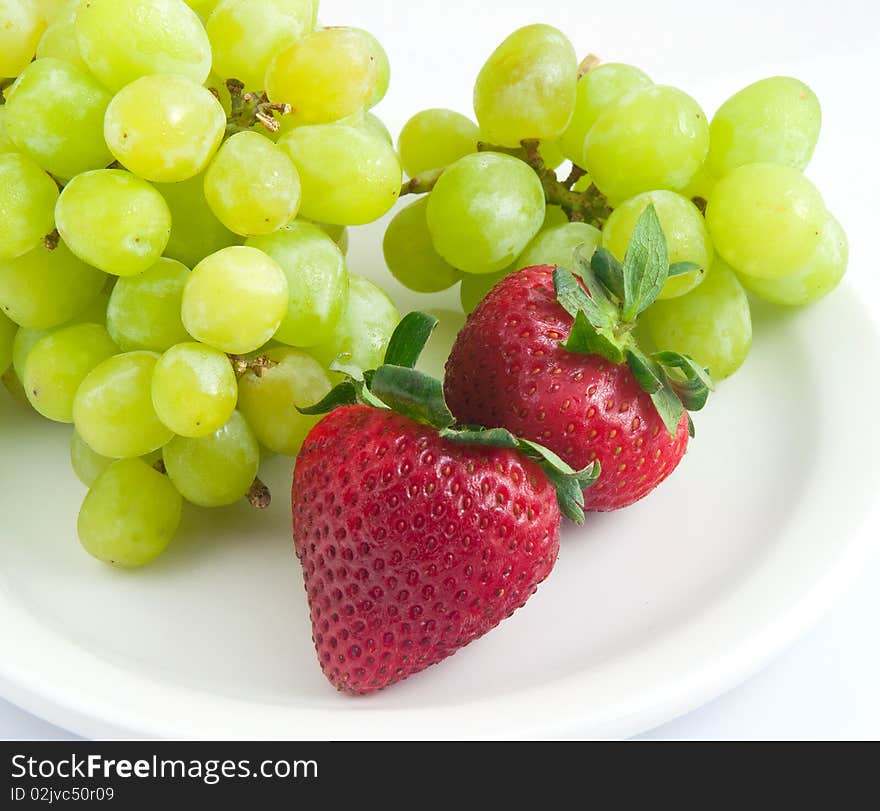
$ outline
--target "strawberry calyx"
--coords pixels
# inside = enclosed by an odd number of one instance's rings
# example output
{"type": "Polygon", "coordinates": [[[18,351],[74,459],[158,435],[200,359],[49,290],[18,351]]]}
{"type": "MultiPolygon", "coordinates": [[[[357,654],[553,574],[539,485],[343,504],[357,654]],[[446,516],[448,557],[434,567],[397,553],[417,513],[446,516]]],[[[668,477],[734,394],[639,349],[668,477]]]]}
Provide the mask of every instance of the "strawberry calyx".
{"type": "Polygon", "coordinates": [[[551,450],[537,443],[517,437],[506,429],[457,424],[445,401],[442,382],[414,368],[423,349],[438,323],[435,317],[415,310],[403,318],[391,338],[382,363],[377,369],[361,372],[338,361],[332,368],[346,377],[320,401],[311,407],[297,409],[304,414],[325,414],[339,407],[358,403],[377,408],[392,410],[415,421],[435,428],[442,438],[458,443],[481,445],[516,450],[539,464],[555,488],[560,509],[567,517],[581,525],[584,521],[584,490],[593,484],[600,476],[600,465],[596,460],[581,470],[575,470],[551,450]]]}
{"type": "MultiPolygon", "coordinates": [[[[674,437],[684,413],[701,410],[714,387],[709,372],[688,356],[670,351],[647,353],[640,348],[633,333],[639,315],[655,301],[669,278],[699,269],[693,262],[669,263],[665,237],[653,205],[649,205],[637,221],[623,263],[601,246],[589,260],[580,253],[575,258],[576,274],[559,266],[554,270],[553,279],[557,301],[574,320],[569,335],[559,344],[563,349],[578,354],[598,355],[615,364],[627,364],[638,384],[650,397],[669,434],[674,437]]],[[[694,435],[693,422],[688,414],[689,434],[694,435]]]]}

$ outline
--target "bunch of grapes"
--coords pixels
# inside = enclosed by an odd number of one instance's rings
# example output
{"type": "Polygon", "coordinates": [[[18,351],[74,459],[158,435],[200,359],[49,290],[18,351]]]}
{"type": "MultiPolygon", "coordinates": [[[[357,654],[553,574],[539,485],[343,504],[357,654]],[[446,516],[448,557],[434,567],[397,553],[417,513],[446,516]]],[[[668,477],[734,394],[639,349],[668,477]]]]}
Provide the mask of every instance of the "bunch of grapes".
{"type": "Polygon", "coordinates": [[[400,211],[387,228],[383,248],[389,269],[406,287],[429,294],[460,284],[462,309],[469,313],[502,277],[526,266],[555,265],[574,269],[577,251],[589,258],[599,245],[622,261],[638,217],[652,203],[665,233],[671,263],[680,263],[656,302],[642,315],[641,332],[659,349],[690,355],[719,379],[729,376],[742,365],[752,344],[749,293],[778,305],[800,306],[819,300],[837,285],[847,268],[847,236],[803,172],[817,143],[821,120],[820,104],[811,90],[795,78],[775,77],[756,82],[727,99],[710,122],[696,101],[677,88],[656,84],[638,68],[624,64],[601,64],[591,55],[578,65],[573,47],[563,33],[547,25],[532,25],[514,32],[492,54],[478,75],[473,94],[477,123],[451,110],[428,109],[417,114],[401,130],[398,146],[403,167],[410,176],[403,193],[429,193],[400,211]],[[556,172],[567,158],[570,170],[556,172]]]}
{"type": "Polygon", "coordinates": [[[395,203],[403,174],[386,129],[369,111],[386,93],[390,74],[387,56],[374,37],[362,29],[318,27],[316,0],[0,0],[0,74],[4,98],[0,111],[0,369],[7,387],[49,420],[74,424],[70,460],[89,490],[78,518],[79,537],[87,550],[103,561],[142,566],[162,552],[178,528],[183,500],[211,508],[246,498],[263,507],[269,495],[256,475],[265,452],[295,455],[316,418],[298,413],[331,390],[330,365],[340,356],[363,369],[376,367],[399,315],[382,289],[346,271],[346,226],[377,220],[395,203]]]}

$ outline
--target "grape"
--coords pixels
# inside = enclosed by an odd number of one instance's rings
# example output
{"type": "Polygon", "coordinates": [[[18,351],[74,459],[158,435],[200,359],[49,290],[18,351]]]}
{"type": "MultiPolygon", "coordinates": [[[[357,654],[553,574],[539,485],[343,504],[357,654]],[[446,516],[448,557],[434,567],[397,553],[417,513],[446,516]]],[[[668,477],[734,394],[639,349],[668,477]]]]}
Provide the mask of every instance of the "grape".
{"type": "Polygon", "coordinates": [[[653,204],[665,235],[669,262],[692,262],[698,265],[700,270],[670,278],[663,287],[659,298],[673,298],[687,293],[701,282],[707,269],[711,267],[714,251],[705,222],[700,212],[690,200],[676,193],[667,191],[654,191],[638,195],[616,208],[607,221],[602,234],[602,245],[622,261],[626,252],[637,221],[649,204],[653,204]]]}
{"type": "Polygon", "coordinates": [[[19,77],[7,95],[5,123],[7,133],[20,149],[44,169],[60,178],[70,178],[82,172],[103,167],[113,160],[102,138],[104,114],[111,97],[100,84],[76,66],[58,59],[44,58],[30,64],[19,77]]]}
{"type": "Polygon", "coordinates": [[[135,174],[147,180],[165,183],[180,182],[193,177],[203,171],[220,145],[226,129],[226,116],[219,102],[208,89],[182,76],[156,75],[137,79],[118,92],[108,106],[104,123],[104,136],[111,151],[118,161],[135,174]]]}
{"type": "Polygon", "coordinates": [[[231,504],[243,498],[248,492],[257,474],[260,460],[260,449],[255,433],[238,411],[233,411],[228,422],[209,435],[199,438],[176,437],[163,449],[163,456],[169,479],[188,502],[204,507],[218,507],[231,504]]]}
{"type": "Polygon", "coordinates": [[[555,226],[564,224],[569,222],[568,217],[560,206],[556,205],[547,205],[545,208],[545,214],[542,226],[542,231],[555,226]]]}
{"type": "Polygon", "coordinates": [[[276,261],[286,276],[289,294],[287,312],[274,337],[276,341],[295,346],[311,346],[327,339],[342,315],[348,293],[348,275],[342,253],[329,235],[316,225],[301,221],[295,221],[274,234],[249,239],[246,244],[263,251],[276,261]]]}
{"type": "Polygon", "coordinates": [[[34,57],[38,42],[46,26],[46,21],[35,0],[0,0],[0,57],[0,77],[14,77],[21,73],[34,57]]]}
{"type": "Polygon", "coordinates": [[[172,539],[179,525],[182,511],[182,498],[168,478],[140,459],[128,459],[115,462],[99,475],[86,497],[80,510],[77,527],[80,542],[89,554],[106,563],[128,568],[140,567],[152,561],[162,553],[172,539]]]}
{"type": "Polygon", "coordinates": [[[117,353],[118,349],[105,328],[97,324],[85,323],[59,329],[44,337],[35,344],[27,355],[22,383],[29,401],[36,411],[50,420],[68,423],[73,422],[73,403],[78,387],[89,372],[100,363],[117,353]]]}
{"type": "Polygon", "coordinates": [[[363,112],[363,127],[367,132],[393,146],[393,139],[387,127],[380,118],[370,111],[363,112]]]}
{"type": "Polygon", "coordinates": [[[28,407],[29,405],[21,383],[19,379],[12,368],[9,368],[4,374],[0,375],[0,380],[12,398],[22,405],[28,407]]]}
{"type": "Polygon", "coordinates": [[[539,265],[559,266],[571,270],[575,269],[575,257],[578,252],[588,262],[602,238],[602,233],[592,225],[580,222],[567,222],[541,231],[528,245],[522,254],[517,258],[515,268],[521,268],[539,265]]]}
{"type": "Polygon", "coordinates": [[[0,155],[10,153],[18,152],[16,145],[10,140],[5,128],[5,104],[0,107],[0,155]]]}
{"type": "Polygon", "coordinates": [[[189,269],[177,261],[164,257],[142,274],[119,280],[112,291],[107,309],[107,330],[122,351],[144,350],[163,352],[175,345],[191,340],[181,321],[181,310],[183,290],[190,273],[189,269]]]}
{"type": "Polygon", "coordinates": [[[432,308],[426,311],[436,318],[438,322],[416,364],[417,369],[431,376],[443,380],[445,366],[458,335],[464,324],[466,319],[463,313],[452,310],[432,308]]]}
{"type": "Polygon", "coordinates": [[[388,62],[386,54],[374,37],[361,29],[337,27],[316,30],[278,53],[266,71],[266,91],[273,102],[288,103],[293,106],[292,119],[298,122],[317,124],[338,121],[378,102],[384,94],[388,81],[388,62]]]}
{"type": "Polygon", "coordinates": [[[21,154],[12,152],[0,155],[0,261],[20,257],[35,248],[39,243],[54,227],[53,219],[55,204],[59,194],[57,185],[35,162],[21,154]]]}
{"type": "Polygon", "coordinates": [[[759,81],[744,88],[725,101],[715,114],[710,125],[711,143],[707,159],[710,171],[719,178],[738,166],[759,162],[777,163],[802,171],[809,161],[819,136],[821,124],[821,108],[817,98],[807,85],[794,78],[777,76],[759,81]]]}
{"type": "Polygon", "coordinates": [[[426,293],[442,291],[452,286],[460,279],[462,274],[443,259],[434,249],[426,218],[427,198],[421,198],[398,212],[389,224],[384,237],[383,250],[386,263],[392,274],[401,284],[414,291],[426,293]]]}
{"type": "Polygon", "coordinates": [[[219,251],[203,260],[193,270],[184,289],[182,305],[182,320],[187,331],[199,341],[229,353],[244,354],[259,348],[273,336],[287,313],[289,293],[285,274],[273,259],[261,251],[251,247],[234,246],[219,251]]]}
{"type": "Polygon", "coordinates": [[[80,53],[75,30],[75,20],[80,0],[66,0],[57,15],[53,18],[40,39],[36,49],[36,59],[55,58],[63,60],[87,72],[88,68],[80,53]]]}
{"type": "Polygon", "coordinates": [[[44,20],[49,23],[56,19],[66,7],[72,3],[78,4],[80,0],[36,0],[36,4],[44,20]]]}
{"type": "Polygon", "coordinates": [[[60,242],[53,251],[41,246],[12,261],[0,261],[0,310],[21,326],[43,329],[62,324],[76,316],[98,297],[107,277],[99,271],[85,264],[73,255],[64,243],[60,242]]]}
{"type": "Polygon", "coordinates": [[[223,0],[213,11],[208,19],[206,27],[213,51],[214,71],[224,79],[237,78],[253,91],[265,89],[266,72],[272,60],[278,53],[310,32],[312,28],[312,0],[223,0]]]}
{"type": "Polygon", "coordinates": [[[71,435],[70,450],[70,456],[72,468],[79,479],[86,487],[90,487],[102,472],[112,464],[114,460],[96,453],[85,443],[75,430],[71,435]]]}
{"type": "Polygon", "coordinates": [[[493,52],[479,73],[474,90],[474,107],[482,134],[491,143],[513,147],[526,139],[555,139],[566,129],[574,110],[577,79],[577,59],[572,45],[563,33],[549,25],[535,24],[516,30],[493,52]]]}
{"type": "Polygon", "coordinates": [[[207,77],[211,66],[211,46],[201,22],[196,14],[181,0],[89,0],[81,3],[77,13],[75,25],[79,49],[92,74],[110,90],[117,91],[140,77],[152,74],[177,74],[201,85],[207,77]]]}
{"type": "Polygon", "coordinates": [[[383,290],[363,277],[351,275],[349,279],[349,293],[345,308],[330,337],[320,344],[310,348],[309,352],[327,369],[337,358],[346,365],[350,365],[362,370],[375,369],[381,364],[390,338],[400,319],[397,309],[383,290]]]}
{"type": "Polygon", "coordinates": [[[848,242],[845,232],[834,216],[829,213],[823,228],[819,244],[808,260],[792,274],[782,278],[762,279],[740,274],[739,278],[744,287],[757,296],[773,303],[789,306],[799,306],[815,302],[826,295],[837,286],[846,271],[848,258],[848,242]]]}
{"type": "Polygon", "coordinates": [[[308,219],[337,225],[354,225],[367,223],[379,218],[392,207],[400,191],[402,172],[396,153],[391,145],[361,129],[337,124],[296,127],[282,138],[278,145],[288,153],[298,171],[302,186],[301,214],[308,219]]]}
{"type": "Polygon", "coordinates": [[[52,332],[52,329],[39,329],[20,327],[15,334],[12,345],[12,358],[13,368],[19,380],[23,379],[25,370],[26,360],[34,346],[41,340],[52,332]]]}
{"type": "Polygon", "coordinates": [[[238,394],[235,374],[228,356],[216,349],[196,343],[181,343],[168,350],[157,363],[153,374],[152,389],[153,406],[161,421],[178,435],[193,438],[207,436],[222,427],[230,417],[235,408],[238,394]]]}
{"type": "Polygon", "coordinates": [[[538,145],[537,152],[547,168],[554,169],[558,168],[566,159],[557,142],[551,141],[541,141],[538,145]]]}
{"type": "Polygon", "coordinates": [[[313,358],[301,351],[285,347],[275,347],[264,354],[277,365],[263,371],[260,377],[248,372],[239,380],[239,409],[263,446],[271,451],[292,456],[297,454],[307,434],[321,417],[300,414],[296,407],[307,407],[319,401],[330,391],[331,385],[326,373],[313,358]]]}
{"type": "Polygon", "coordinates": [[[736,271],[760,278],[773,279],[795,274],[800,267],[804,266],[817,248],[826,217],[824,202],[815,187],[795,169],[775,164],[757,163],[735,168],[715,185],[706,213],[706,222],[716,250],[736,271]]]}
{"type": "Polygon", "coordinates": [[[578,80],[574,113],[568,126],[559,139],[559,144],[564,155],[577,165],[584,166],[584,149],[586,136],[602,111],[631,91],[652,86],[652,82],[648,76],[634,66],[616,63],[605,63],[591,69],[578,80]]]}
{"type": "Polygon", "coordinates": [[[427,204],[427,221],[436,251],[453,266],[469,273],[491,273],[501,270],[512,262],[541,227],[545,213],[544,193],[539,178],[528,165],[508,155],[487,152],[465,156],[446,169],[437,182],[427,204]]]}
{"type": "Polygon", "coordinates": [[[660,189],[680,190],[689,182],[705,159],[709,145],[709,129],[705,114],[693,99],[681,91],[668,86],[652,86],[630,92],[608,106],[601,112],[587,135],[584,150],[585,166],[597,187],[616,202],[643,192],[660,189]]]}
{"type": "Polygon", "coordinates": [[[708,369],[714,379],[719,380],[729,376],[741,366],[749,352],[752,336],[751,318],[747,296],[732,270],[721,259],[716,259],[703,282],[687,295],[655,303],[642,314],[641,321],[658,349],[673,351],[688,355],[708,369]]]}
{"type": "Polygon", "coordinates": [[[108,273],[121,276],[137,275],[152,266],[162,254],[168,241],[171,228],[171,214],[163,198],[149,183],[125,171],[105,169],[88,172],[77,176],[65,186],[55,209],[56,227],[71,251],[84,261],[108,273]]]}
{"type": "Polygon", "coordinates": [[[463,274],[460,290],[460,299],[462,308],[466,314],[472,312],[494,286],[511,272],[509,268],[497,273],[487,274],[463,274]]]}
{"type": "Polygon", "coordinates": [[[204,175],[199,175],[188,180],[172,184],[156,184],[156,188],[166,201],[172,216],[171,234],[165,250],[165,256],[178,260],[188,267],[193,267],[207,256],[224,248],[241,243],[242,239],[222,225],[211,210],[204,196],[204,175]]]}
{"type": "Polygon", "coordinates": [[[77,432],[96,453],[112,458],[130,458],[144,455],[165,445],[174,434],[159,420],[152,405],[151,390],[152,375],[158,359],[156,354],[142,351],[117,355],[99,364],[83,380],[74,399],[73,414],[77,432]]]}
{"type": "Polygon", "coordinates": [[[220,0],[185,0],[186,4],[192,8],[198,14],[204,19],[207,19],[219,4],[220,0]]]}
{"type": "Polygon", "coordinates": [[[298,174],[289,157],[268,138],[255,132],[245,131],[232,136],[221,147],[205,174],[204,189],[207,202],[218,219],[233,232],[244,236],[267,234],[277,230],[295,217],[300,204],[301,190],[298,174]]]}
{"type": "Polygon", "coordinates": [[[709,200],[717,180],[704,162],[685,187],[680,191],[681,195],[690,199],[699,197],[705,201],[709,200]]]}
{"type": "Polygon", "coordinates": [[[398,141],[398,149],[404,170],[411,177],[428,170],[447,166],[465,155],[476,151],[480,135],[478,126],[464,115],[447,109],[428,109],[417,113],[407,121],[400,133],[398,141]]]}
{"type": "Polygon", "coordinates": [[[13,352],[13,344],[16,333],[18,329],[18,325],[0,312],[0,374],[4,374],[12,362],[13,352]]]}

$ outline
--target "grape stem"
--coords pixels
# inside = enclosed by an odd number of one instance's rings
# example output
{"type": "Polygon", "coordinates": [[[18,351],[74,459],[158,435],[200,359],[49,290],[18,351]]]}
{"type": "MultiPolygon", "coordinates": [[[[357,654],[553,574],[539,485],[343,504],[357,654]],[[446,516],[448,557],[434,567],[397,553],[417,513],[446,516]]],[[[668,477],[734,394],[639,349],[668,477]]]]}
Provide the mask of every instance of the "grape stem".
{"type": "Polygon", "coordinates": [[[271,503],[271,493],[266,484],[262,482],[259,478],[255,478],[245,497],[252,507],[256,509],[265,509],[269,507],[271,503]]]}
{"type": "MultiPolygon", "coordinates": [[[[546,202],[561,207],[570,221],[589,223],[600,229],[613,211],[605,197],[593,183],[586,190],[579,192],[572,189],[575,183],[587,173],[583,168],[574,165],[565,180],[560,181],[555,172],[546,165],[538,150],[539,140],[525,140],[520,147],[510,148],[482,142],[478,143],[478,151],[496,152],[510,155],[523,161],[533,169],[541,182],[546,202]]],[[[424,172],[409,179],[401,188],[400,195],[430,193],[445,170],[441,168],[424,172]]]]}
{"type": "MultiPolygon", "coordinates": [[[[226,87],[230,94],[231,102],[231,109],[227,121],[226,133],[227,137],[243,131],[249,130],[258,123],[262,124],[265,128],[274,133],[279,131],[281,126],[275,114],[282,116],[292,113],[292,108],[290,104],[282,103],[272,103],[265,93],[245,92],[243,83],[236,79],[229,79],[226,83],[226,87]]],[[[217,96],[216,88],[211,90],[217,96]]]]}
{"type": "Polygon", "coordinates": [[[60,235],[56,228],[53,231],[46,235],[44,239],[44,247],[49,251],[54,251],[58,247],[60,240],[60,235]]]}
{"type": "Polygon", "coordinates": [[[166,467],[163,459],[160,458],[154,462],[152,466],[155,470],[161,474],[166,475],[167,473],[166,467]]]}
{"type": "Polygon", "coordinates": [[[265,370],[272,368],[278,363],[263,355],[254,357],[230,354],[229,357],[236,375],[239,378],[248,373],[252,373],[258,377],[261,377],[265,370]]]}

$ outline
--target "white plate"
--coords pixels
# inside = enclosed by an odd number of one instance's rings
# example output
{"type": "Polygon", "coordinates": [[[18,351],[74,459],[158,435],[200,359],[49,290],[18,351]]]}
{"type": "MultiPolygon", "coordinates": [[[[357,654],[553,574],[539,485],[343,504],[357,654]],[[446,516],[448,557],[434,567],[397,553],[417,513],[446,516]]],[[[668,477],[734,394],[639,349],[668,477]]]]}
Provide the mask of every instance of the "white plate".
{"type": "MultiPolygon", "coordinates": [[[[325,683],[314,658],[299,567],[292,553],[286,497],[290,465],[277,458],[268,472],[277,500],[268,514],[256,515],[243,506],[201,515],[189,511],[180,538],[156,565],[135,574],[108,569],[83,554],[75,540],[75,515],[83,492],[65,463],[69,430],[26,415],[0,394],[0,692],[37,714],[87,736],[343,738],[366,737],[623,736],[651,726],[696,706],[746,677],[815,621],[858,564],[880,521],[871,511],[880,482],[880,437],[872,428],[872,411],[879,399],[880,340],[855,286],[847,284],[814,309],[777,315],[757,307],[754,351],[745,369],[722,387],[697,422],[698,436],[677,474],[651,497],[622,513],[592,517],[585,529],[566,529],[558,568],[524,610],[452,659],[381,694],[361,700],[338,695],[325,683]]],[[[467,88],[481,60],[505,32],[534,18],[533,4],[448,2],[431,12],[414,10],[422,4],[369,4],[324,0],[324,19],[371,26],[387,46],[398,72],[383,111],[394,129],[416,105],[448,104],[466,110],[467,88]]],[[[708,107],[748,79],[780,69],[805,75],[812,28],[802,35],[803,53],[788,52],[741,81],[692,75],[691,54],[674,38],[664,42],[664,57],[640,58],[645,36],[626,27],[633,11],[592,10],[587,21],[580,2],[563,2],[549,18],[595,51],[645,64],[658,80],[677,82],[703,99],[708,107]]],[[[870,207],[858,222],[845,180],[859,177],[858,141],[849,152],[834,150],[825,139],[820,147],[832,183],[854,242],[854,272],[860,255],[856,231],[870,240],[870,207]]],[[[387,282],[377,247],[381,231],[376,225],[354,234],[351,269],[387,282]]],[[[748,32],[748,3],[715,53],[690,30],[701,57],[725,68],[734,62],[736,25],[748,32]]],[[[639,33],[667,27],[677,11],[646,4],[637,11],[639,33]]],[[[416,301],[389,284],[404,309],[416,301]]],[[[455,299],[448,295],[428,303],[439,307],[455,299]]],[[[853,192],[866,200],[870,183],[853,192]]]]}

